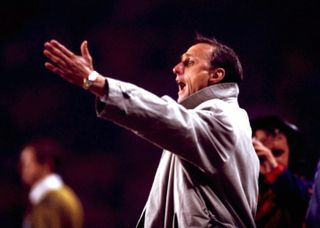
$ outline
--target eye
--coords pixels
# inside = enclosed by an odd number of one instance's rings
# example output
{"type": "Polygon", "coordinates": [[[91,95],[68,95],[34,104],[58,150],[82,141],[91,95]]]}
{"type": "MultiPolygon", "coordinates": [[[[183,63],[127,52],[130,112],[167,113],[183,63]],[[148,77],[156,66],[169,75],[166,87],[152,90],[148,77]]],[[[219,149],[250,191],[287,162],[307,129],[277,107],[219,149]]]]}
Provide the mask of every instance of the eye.
{"type": "Polygon", "coordinates": [[[274,149],[273,148],[272,153],[275,157],[277,157],[281,156],[284,152],[283,150],[278,149],[274,149]]]}
{"type": "Polygon", "coordinates": [[[190,66],[194,64],[194,61],[191,59],[188,58],[183,61],[183,65],[186,67],[190,66]]]}

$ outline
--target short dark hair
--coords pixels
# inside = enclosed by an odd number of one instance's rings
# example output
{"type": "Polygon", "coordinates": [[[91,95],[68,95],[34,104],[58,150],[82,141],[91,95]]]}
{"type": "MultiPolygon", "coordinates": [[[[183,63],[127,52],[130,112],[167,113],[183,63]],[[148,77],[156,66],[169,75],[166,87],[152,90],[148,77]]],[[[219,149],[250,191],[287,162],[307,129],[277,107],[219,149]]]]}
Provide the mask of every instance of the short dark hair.
{"type": "Polygon", "coordinates": [[[63,151],[63,149],[61,145],[55,140],[51,138],[36,138],[38,139],[33,139],[28,142],[24,145],[24,148],[29,147],[31,147],[34,151],[36,161],[41,164],[48,164],[52,172],[59,172],[61,167],[61,158],[63,151]]]}
{"type": "Polygon", "coordinates": [[[266,116],[258,117],[254,119],[251,120],[251,125],[253,132],[253,133],[258,130],[263,130],[272,135],[275,135],[275,130],[277,129],[287,137],[289,141],[291,141],[295,140],[301,135],[300,131],[297,126],[279,117],[274,115],[269,115],[271,116],[266,116]]]}
{"type": "Polygon", "coordinates": [[[224,82],[234,82],[239,83],[244,80],[243,79],[243,69],[238,56],[233,49],[224,44],[221,43],[216,40],[218,39],[213,38],[209,38],[204,36],[200,34],[196,34],[195,43],[206,43],[212,45],[214,48],[211,59],[211,64],[212,68],[223,68],[225,71],[225,76],[221,83],[224,82]]]}

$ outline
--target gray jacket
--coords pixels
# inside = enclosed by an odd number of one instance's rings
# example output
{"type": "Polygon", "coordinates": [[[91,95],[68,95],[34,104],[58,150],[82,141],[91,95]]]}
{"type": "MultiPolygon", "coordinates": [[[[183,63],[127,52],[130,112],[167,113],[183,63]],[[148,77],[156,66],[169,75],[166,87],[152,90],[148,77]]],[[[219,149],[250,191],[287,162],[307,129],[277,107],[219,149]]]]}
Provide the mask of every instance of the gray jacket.
{"type": "Polygon", "coordinates": [[[251,130],[246,112],[239,107],[237,100],[239,89],[236,83],[227,83],[217,84],[206,88],[192,95],[180,104],[167,96],[159,97],[132,84],[113,79],[107,78],[106,95],[97,99],[97,113],[99,117],[110,120],[119,125],[130,130],[136,134],[163,149],[163,152],[148,199],[137,227],[255,227],[254,218],[256,210],[258,190],[259,161],[252,145],[251,130]]]}

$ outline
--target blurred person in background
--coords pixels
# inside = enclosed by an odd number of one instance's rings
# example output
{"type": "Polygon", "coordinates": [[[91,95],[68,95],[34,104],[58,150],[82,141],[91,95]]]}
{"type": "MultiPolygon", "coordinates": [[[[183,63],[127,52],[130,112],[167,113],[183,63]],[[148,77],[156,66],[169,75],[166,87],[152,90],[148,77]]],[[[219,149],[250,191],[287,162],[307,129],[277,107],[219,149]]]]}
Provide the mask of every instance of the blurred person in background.
{"type": "Polygon", "coordinates": [[[66,80],[91,92],[97,96],[97,113],[99,117],[112,121],[163,149],[163,152],[148,199],[137,227],[255,227],[254,217],[256,209],[258,190],[259,161],[252,145],[251,130],[247,113],[239,107],[237,99],[239,91],[238,83],[242,80],[242,68],[238,57],[232,49],[220,43],[216,40],[198,36],[195,43],[181,56],[181,60],[173,69],[179,89],[177,102],[167,96],[159,97],[135,85],[111,78],[102,76],[93,69],[92,59],[85,40],[81,46],[81,55],[76,55],[60,43],[54,40],[45,43],[44,53],[51,61],[44,63],[46,67],[66,80]]]}
{"type": "Polygon", "coordinates": [[[317,169],[314,177],[314,181],[313,190],[309,204],[306,216],[306,221],[305,223],[307,228],[319,228],[320,226],[320,161],[318,161],[317,169]]]}
{"type": "Polygon", "coordinates": [[[20,155],[20,166],[21,178],[24,184],[30,189],[29,194],[29,208],[26,214],[23,225],[24,228],[44,228],[48,227],[65,228],[81,228],[83,225],[83,210],[80,201],[73,191],[63,182],[62,178],[58,173],[62,148],[57,142],[52,139],[44,138],[40,138],[28,142],[23,148],[20,155]]]}
{"type": "Polygon", "coordinates": [[[257,227],[283,228],[288,227],[302,227],[312,189],[312,183],[306,179],[308,168],[308,163],[305,157],[306,156],[301,133],[296,126],[276,116],[266,116],[253,119],[251,122],[253,133],[253,144],[260,161],[259,196],[256,220],[257,227]]]}

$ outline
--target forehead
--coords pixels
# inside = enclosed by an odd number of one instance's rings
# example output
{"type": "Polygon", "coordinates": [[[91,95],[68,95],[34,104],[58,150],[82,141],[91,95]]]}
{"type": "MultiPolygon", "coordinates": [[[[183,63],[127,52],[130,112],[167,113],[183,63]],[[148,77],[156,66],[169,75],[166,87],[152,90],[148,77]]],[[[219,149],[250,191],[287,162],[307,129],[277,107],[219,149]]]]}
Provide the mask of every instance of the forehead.
{"type": "Polygon", "coordinates": [[[210,59],[214,48],[212,45],[205,43],[197,43],[189,48],[182,56],[183,57],[189,57],[187,56],[195,57],[203,59],[210,59]]]}
{"type": "Polygon", "coordinates": [[[259,139],[263,139],[268,137],[272,135],[268,133],[267,132],[267,131],[260,129],[256,130],[254,133],[255,137],[259,139]]]}
{"type": "Polygon", "coordinates": [[[22,151],[20,157],[21,161],[28,161],[35,160],[35,153],[33,148],[31,147],[25,147],[22,151]]]}

